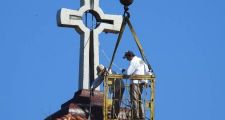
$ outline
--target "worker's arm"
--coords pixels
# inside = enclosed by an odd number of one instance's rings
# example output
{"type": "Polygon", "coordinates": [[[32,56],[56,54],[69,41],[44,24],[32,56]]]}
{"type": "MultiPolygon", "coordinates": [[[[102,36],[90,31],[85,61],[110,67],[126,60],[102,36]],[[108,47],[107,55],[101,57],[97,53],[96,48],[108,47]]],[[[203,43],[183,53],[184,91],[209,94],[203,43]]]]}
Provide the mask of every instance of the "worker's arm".
{"type": "Polygon", "coordinates": [[[94,90],[96,88],[103,82],[104,78],[103,76],[98,76],[94,81],[91,88],[94,90]]]}

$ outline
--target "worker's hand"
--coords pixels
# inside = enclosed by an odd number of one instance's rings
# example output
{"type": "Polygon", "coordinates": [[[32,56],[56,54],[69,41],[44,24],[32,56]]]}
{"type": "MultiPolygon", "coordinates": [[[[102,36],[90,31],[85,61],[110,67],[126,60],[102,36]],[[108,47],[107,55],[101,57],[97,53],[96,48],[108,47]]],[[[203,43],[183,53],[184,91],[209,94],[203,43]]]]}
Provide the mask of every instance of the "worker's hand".
{"type": "Polygon", "coordinates": [[[124,73],[126,70],[127,69],[122,69],[122,73],[124,73]]]}

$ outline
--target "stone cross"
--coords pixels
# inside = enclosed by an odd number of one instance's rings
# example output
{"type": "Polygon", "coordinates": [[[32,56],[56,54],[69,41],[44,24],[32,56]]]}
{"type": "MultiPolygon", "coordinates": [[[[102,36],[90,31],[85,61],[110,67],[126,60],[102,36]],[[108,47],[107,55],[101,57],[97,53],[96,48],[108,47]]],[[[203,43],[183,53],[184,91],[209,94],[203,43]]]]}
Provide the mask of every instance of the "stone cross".
{"type": "Polygon", "coordinates": [[[96,68],[99,63],[99,33],[104,32],[119,33],[122,22],[122,16],[120,15],[114,15],[104,14],[102,10],[99,6],[99,0],[81,0],[81,8],[78,10],[74,10],[63,8],[58,11],[58,19],[57,17],[58,26],[75,28],[75,29],[80,35],[80,51],[79,72],[79,89],[88,89],[90,88],[90,84],[97,76],[96,68]],[[89,29],[83,22],[82,18],[86,12],[90,12],[93,16],[95,16],[97,22],[99,22],[95,29],[89,29]]]}

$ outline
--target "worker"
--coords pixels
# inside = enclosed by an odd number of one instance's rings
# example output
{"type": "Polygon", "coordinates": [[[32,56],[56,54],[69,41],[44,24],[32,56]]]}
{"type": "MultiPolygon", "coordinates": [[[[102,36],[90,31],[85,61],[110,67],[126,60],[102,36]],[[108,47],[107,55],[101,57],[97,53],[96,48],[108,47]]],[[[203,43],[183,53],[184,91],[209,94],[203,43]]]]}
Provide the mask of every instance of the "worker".
{"type": "MultiPolygon", "coordinates": [[[[132,107],[132,117],[135,119],[144,119],[145,117],[144,108],[141,97],[144,86],[146,86],[148,82],[147,80],[132,80],[130,86],[130,96],[132,107]]],[[[148,67],[142,59],[136,56],[135,55],[132,51],[128,51],[124,54],[123,58],[126,59],[130,62],[129,66],[127,70],[123,69],[122,72],[126,75],[144,75],[149,74],[149,69],[148,67]]]]}
{"type": "MultiPolygon", "coordinates": [[[[124,81],[123,83],[122,79],[118,79],[114,80],[116,81],[112,80],[113,82],[111,86],[109,86],[109,92],[112,93],[113,97],[112,99],[113,99],[111,114],[111,118],[114,119],[118,118],[118,114],[119,116],[121,102],[124,90],[124,81]]],[[[102,83],[106,74],[107,71],[109,75],[110,74],[116,74],[116,72],[109,70],[108,72],[107,68],[100,64],[100,65],[96,66],[98,67],[96,68],[98,77],[95,79],[92,85],[91,90],[94,91],[95,89],[96,88],[102,83]]]]}

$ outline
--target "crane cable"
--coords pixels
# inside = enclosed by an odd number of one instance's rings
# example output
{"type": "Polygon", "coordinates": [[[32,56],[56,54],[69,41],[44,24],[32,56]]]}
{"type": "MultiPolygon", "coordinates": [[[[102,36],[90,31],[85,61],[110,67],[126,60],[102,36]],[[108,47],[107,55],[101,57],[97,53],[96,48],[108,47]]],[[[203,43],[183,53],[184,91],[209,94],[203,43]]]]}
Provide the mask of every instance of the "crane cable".
{"type": "Polygon", "coordinates": [[[140,53],[142,57],[142,58],[148,66],[149,69],[152,73],[153,71],[153,70],[145,55],[144,52],[144,51],[139,39],[138,38],[136,33],[129,19],[130,18],[126,19],[131,32],[138,47],[140,53]]]}
{"type": "Polygon", "coordinates": [[[113,53],[110,64],[108,68],[108,70],[111,70],[112,64],[114,60],[116,52],[117,52],[117,49],[121,40],[123,33],[125,29],[126,23],[126,17],[124,17],[123,20],[120,30],[117,40],[113,53]]]}
{"type": "Polygon", "coordinates": [[[128,12],[128,8],[125,8],[125,10],[123,16],[123,20],[119,34],[117,40],[113,53],[110,64],[108,68],[108,70],[110,70],[112,66],[115,56],[117,50],[123,34],[124,30],[126,26],[127,23],[129,27],[131,32],[138,47],[140,53],[144,62],[148,65],[149,71],[153,73],[153,70],[144,53],[144,51],[139,39],[138,38],[136,33],[129,19],[130,17],[130,13],[128,12]]]}

